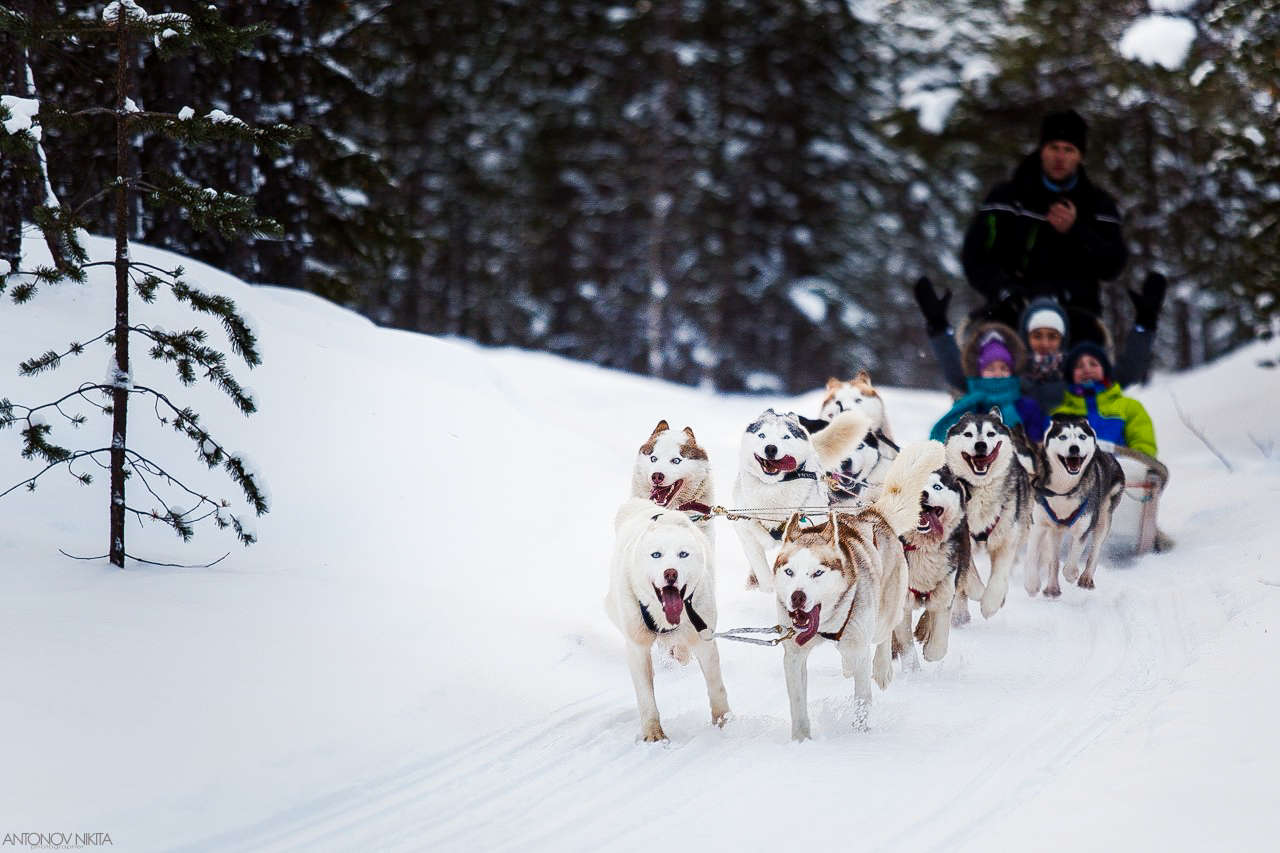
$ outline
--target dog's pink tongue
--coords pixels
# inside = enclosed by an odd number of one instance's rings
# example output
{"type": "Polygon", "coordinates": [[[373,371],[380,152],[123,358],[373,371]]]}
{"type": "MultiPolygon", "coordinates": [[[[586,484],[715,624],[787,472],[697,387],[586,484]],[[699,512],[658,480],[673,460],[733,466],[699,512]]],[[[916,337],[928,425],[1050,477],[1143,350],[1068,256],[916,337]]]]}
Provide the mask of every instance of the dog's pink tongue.
{"type": "Polygon", "coordinates": [[[797,467],[797,460],[792,456],[788,455],[772,461],[774,465],[778,470],[785,471],[794,471],[797,467]]]}
{"type": "Polygon", "coordinates": [[[938,515],[931,510],[922,511],[920,518],[921,524],[928,524],[929,533],[936,535],[942,533],[942,525],[938,515]]]}
{"type": "Polygon", "coordinates": [[[679,624],[684,604],[679,591],[673,586],[665,586],[660,590],[660,594],[663,610],[668,623],[674,626],[679,624]]]}
{"type": "Polygon", "coordinates": [[[801,632],[795,636],[795,641],[797,645],[803,645],[813,638],[817,634],[820,621],[820,614],[821,604],[816,604],[813,608],[807,615],[807,622],[801,632]]]}

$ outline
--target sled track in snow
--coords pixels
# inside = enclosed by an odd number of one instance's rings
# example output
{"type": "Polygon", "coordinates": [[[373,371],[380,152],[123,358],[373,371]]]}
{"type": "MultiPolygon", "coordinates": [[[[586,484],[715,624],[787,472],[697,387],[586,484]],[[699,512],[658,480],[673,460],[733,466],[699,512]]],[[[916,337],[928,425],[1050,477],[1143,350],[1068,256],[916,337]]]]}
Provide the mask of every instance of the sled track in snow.
{"type": "Polygon", "coordinates": [[[639,849],[652,842],[657,820],[664,836],[751,848],[793,840],[796,828],[783,818],[789,803],[806,814],[824,813],[830,826],[809,825],[808,831],[857,837],[859,849],[947,849],[980,844],[986,829],[1028,799],[1139,702],[1156,696],[1193,657],[1196,646],[1230,618],[1228,599],[1178,589],[1150,569],[1102,571],[1096,592],[1067,588],[1059,601],[1029,600],[1016,582],[1001,613],[953,632],[949,658],[915,672],[897,672],[888,692],[876,693],[869,732],[850,731],[851,683],[842,678],[834,650],[820,647],[811,658],[810,692],[815,741],[791,744],[779,652],[721,644],[734,718],[723,731],[710,726],[698,668],[658,667],[659,702],[671,744],[636,744],[636,714],[621,658],[614,686],[542,719],[526,722],[289,810],[268,821],[201,842],[190,849],[247,850],[536,850],[639,849]],[[708,826],[704,814],[724,814],[726,802],[741,804],[741,822],[708,826]],[[795,777],[763,779],[760,767],[795,766],[795,777]],[[1028,648],[1034,648],[1035,666],[1027,672],[1028,648]],[[912,820],[883,820],[883,815],[905,815],[912,820]]]}

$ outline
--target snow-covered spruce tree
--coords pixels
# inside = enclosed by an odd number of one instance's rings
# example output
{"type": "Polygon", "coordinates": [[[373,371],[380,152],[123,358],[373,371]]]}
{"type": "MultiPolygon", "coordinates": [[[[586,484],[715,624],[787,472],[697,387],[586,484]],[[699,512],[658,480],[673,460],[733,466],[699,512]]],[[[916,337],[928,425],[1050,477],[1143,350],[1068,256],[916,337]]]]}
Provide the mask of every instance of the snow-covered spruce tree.
{"type": "MultiPolygon", "coordinates": [[[[268,511],[268,502],[262,485],[241,457],[228,451],[201,423],[199,414],[162,391],[134,382],[130,358],[130,340],[150,342],[149,357],[172,364],[182,385],[191,386],[200,374],[226,393],[245,415],[255,412],[256,402],[231,374],[225,354],[209,344],[206,331],[198,327],[174,332],[130,318],[133,297],[150,305],[161,292],[220,323],[233,351],[251,368],[260,363],[256,336],[229,298],[205,292],[184,279],[182,268],[165,269],[130,258],[127,214],[135,197],[151,205],[181,205],[195,227],[251,236],[278,233],[278,225],[253,213],[251,199],[197,186],[176,175],[144,175],[130,169],[131,155],[147,136],[161,134],[186,145],[232,139],[267,150],[280,150],[299,136],[298,132],[284,125],[256,128],[215,109],[202,118],[186,107],[178,115],[139,110],[131,96],[131,58],[138,45],[150,41],[159,51],[204,50],[225,61],[246,48],[260,29],[226,27],[212,5],[201,6],[191,15],[175,13],[149,14],[132,0],[108,3],[99,20],[67,16],[37,27],[27,15],[0,6],[0,28],[26,46],[59,41],[98,45],[105,56],[114,49],[115,72],[113,107],[41,103],[41,121],[74,132],[105,118],[114,120],[117,175],[97,192],[115,195],[114,214],[108,222],[80,222],[74,209],[48,203],[34,215],[49,244],[64,248],[54,266],[18,270],[3,281],[16,305],[30,301],[40,287],[68,280],[85,283],[89,267],[115,268],[115,322],[89,339],[26,360],[19,367],[20,375],[31,376],[59,367],[68,356],[84,354],[89,346],[102,340],[113,350],[112,369],[107,382],[84,382],[53,400],[31,406],[0,399],[0,427],[17,426],[23,437],[22,456],[45,462],[45,468],[1,493],[0,497],[24,486],[33,491],[42,475],[62,466],[84,485],[93,478],[76,463],[95,464],[110,471],[109,562],[124,567],[127,516],[167,524],[186,542],[199,522],[210,518],[219,528],[232,527],[244,545],[256,541],[253,529],[230,511],[230,503],[187,485],[174,470],[127,441],[130,398],[146,399],[161,422],[192,440],[198,458],[210,468],[223,467],[258,516],[268,511]],[[77,428],[88,419],[81,413],[67,411],[71,402],[86,406],[111,419],[110,441],[73,449],[55,441],[49,419],[61,418],[77,428]],[[81,227],[115,233],[115,258],[110,261],[89,261],[78,236],[81,227]],[[160,506],[148,509],[128,504],[125,484],[132,477],[160,506]],[[165,495],[183,495],[170,503],[165,495]]],[[[28,132],[19,138],[34,143],[36,138],[28,132]]]]}

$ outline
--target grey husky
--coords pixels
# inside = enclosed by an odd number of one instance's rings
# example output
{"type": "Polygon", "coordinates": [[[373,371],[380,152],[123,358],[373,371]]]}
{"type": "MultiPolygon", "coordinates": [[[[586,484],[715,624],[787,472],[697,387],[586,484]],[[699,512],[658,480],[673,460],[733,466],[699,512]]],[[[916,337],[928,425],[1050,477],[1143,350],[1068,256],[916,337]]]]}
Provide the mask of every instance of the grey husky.
{"type": "Polygon", "coordinates": [[[1034,597],[1042,586],[1045,596],[1055,597],[1061,594],[1058,578],[1062,541],[1069,536],[1067,555],[1061,572],[1068,582],[1078,581],[1080,588],[1092,589],[1095,585],[1093,577],[1103,544],[1110,532],[1112,515],[1123,493],[1125,482],[1124,473],[1113,455],[1099,448],[1094,430],[1085,417],[1076,415],[1054,415],[1043,439],[1041,462],[1045,474],[1035,488],[1034,519],[1025,577],[1026,591],[1034,597]],[[1082,556],[1085,560],[1084,572],[1079,571],[1082,556]]]}
{"type": "MultiPolygon", "coordinates": [[[[985,548],[990,559],[991,569],[985,587],[972,563],[961,584],[968,598],[980,601],[982,615],[989,619],[1002,607],[1006,597],[1011,569],[1028,534],[1031,522],[1031,482],[1027,467],[1033,467],[1030,458],[1024,465],[1018,439],[1004,422],[999,409],[993,407],[988,413],[966,413],[948,430],[945,441],[947,466],[956,477],[965,482],[970,491],[966,511],[970,535],[975,550],[985,548]]],[[[954,621],[961,624],[968,619],[967,603],[960,597],[953,608],[954,621]]]]}

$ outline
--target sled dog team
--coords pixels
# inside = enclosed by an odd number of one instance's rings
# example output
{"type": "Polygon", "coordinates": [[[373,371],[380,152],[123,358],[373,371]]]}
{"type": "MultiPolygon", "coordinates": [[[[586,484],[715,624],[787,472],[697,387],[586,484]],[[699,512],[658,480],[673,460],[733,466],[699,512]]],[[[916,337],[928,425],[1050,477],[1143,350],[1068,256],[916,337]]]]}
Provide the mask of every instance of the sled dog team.
{"type": "MultiPolygon", "coordinates": [[[[893,678],[892,657],[902,657],[906,666],[918,667],[917,640],[927,662],[945,656],[951,626],[969,620],[968,600],[978,600],[983,617],[991,617],[1003,606],[1016,557],[1027,544],[1026,592],[1060,596],[1059,573],[1083,588],[1093,588],[1096,564],[1124,485],[1123,473],[1084,417],[1056,414],[1038,447],[1003,422],[999,409],[964,416],[946,432],[945,442],[919,441],[899,447],[892,437],[883,403],[865,371],[849,382],[831,379],[817,419],[767,409],[744,430],[732,500],[741,511],[731,521],[748,561],[748,586],[774,593],[794,740],[808,739],[807,660],[811,650],[829,640],[841,655],[843,675],[854,680],[855,725],[865,726],[873,681],[883,690],[893,678]],[[985,548],[991,569],[984,583],[972,558],[985,548]]],[[[661,420],[636,455],[630,498],[618,509],[606,612],[624,636],[644,741],[665,740],[655,697],[651,650],[655,643],[682,663],[695,656],[705,678],[713,724],[722,725],[730,712],[715,639],[717,624],[712,516],[716,508],[708,456],[688,426],[678,433],[661,420]]]]}

